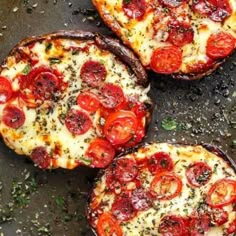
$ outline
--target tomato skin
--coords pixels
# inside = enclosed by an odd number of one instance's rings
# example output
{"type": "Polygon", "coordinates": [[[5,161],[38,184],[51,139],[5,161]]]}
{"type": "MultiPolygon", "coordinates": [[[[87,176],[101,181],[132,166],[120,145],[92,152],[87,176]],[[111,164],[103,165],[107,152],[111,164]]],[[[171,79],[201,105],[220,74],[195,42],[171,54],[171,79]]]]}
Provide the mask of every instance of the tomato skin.
{"type": "Polygon", "coordinates": [[[110,114],[107,118],[105,122],[104,129],[104,134],[109,141],[114,145],[124,144],[130,140],[136,132],[138,123],[137,124],[137,119],[134,113],[130,111],[125,111],[121,110],[110,114]]]}
{"type": "Polygon", "coordinates": [[[82,92],[84,93],[80,93],[77,98],[77,104],[82,108],[90,112],[94,112],[99,108],[100,104],[99,100],[96,98],[95,94],[94,94],[90,92],[82,92]]]}
{"type": "Polygon", "coordinates": [[[147,8],[145,0],[131,0],[127,2],[128,1],[123,0],[122,6],[124,11],[125,15],[131,19],[135,19],[140,20],[142,19],[146,11],[146,7],[147,8]]]}
{"type": "Polygon", "coordinates": [[[158,172],[155,176],[151,183],[150,187],[150,191],[153,196],[154,197],[160,200],[170,200],[176,197],[181,193],[182,189],[182,185],[183,185],[181,180],[178,176],[173,173],[169,172],[158,172]],[[171,186],[174,191],[170,192],[171,188],[170,190],[171,186]],[[157,188],[158,186],[158,190],[157,188]]]}
{"type": "Polygon", "coordinates": [[[122,230],[119,224],[115,218],[109,213],[108,212],[104,212],[103,214],[99,216],[96,228],[98,233],[98,236],[113,236],[111,235],[121,236],[123,235],[122,230]]]}
{"type": "Polygon", "coordinates": [[[14,129],[18,129],[19,128],[24,124],[25,120],[25,116],[24,111],[13,105],[7,105],[3,110],[2,122],[7,126],[14,129]]]}
{"type": "Polygon", "coordinates": [[[111,144],[107,141],[104,139],[98,138],[91,142],[87,150],[85,156],[92,160],[92,166],[98,168],[104,168],[110,164],[113,159],[115,155],[115,151],[111,144]]]}
{"type": "Polygon", "coordinates": [[[150,66],[152,70],[158,73],[168,74],[171,73],[177,72],[180,67],[182,63],[182,53],[181,49],[175,46],[167,46],[159,48],[158,48],[154,51],[152,55],[151,60],[150,66]]]}
{"type": "Polygon", "coordinates": [[[186,174],[187,179],[189,183],[190,184],[195,187],[200,187],[206,184],[210,179],[212,175],[212,171],[209,165],[208,165],[204,162],[197,162],[187,167],[186,174]]]}
{"type": "Polygon", "coordinates": [[[37,147],[32,150],[31,157],[32,161],[40,168],[45,169],[49,168],[51,163],[51,158],[45,148],[46,147],[39,146],[41,147],[37,147]]]}
{"type": "Polygon", "coordinates": [[[236,219],[234,219],[229,225],[227,231],[226,229],[227,234],[232,235],[230,234],[236,233],[236,219]]]}
{"type": "Polygon", "coordinates": [[[236,181],[230,179],[224,178],[215,182],[211,187],[208,192],[206,200],[207,204],[213,208],[220,208],[229,205],[235,201],[236,199],[236,181]],[[215,202],[212,201],[214,200],[215,202]]]}
{"type": "Polygon", "coordinates": [[[13,92],[12,87],[10,82],[7,78],[0,76],[0,104],[3,104],[7,102],[12,96],[13,92]]]}
{"type": "Polygon", "coordinates": [[[232,51],[234,50],[236,41],[234,37],[229,33],[225,32],[217,32],[219,33],[211,34],[207,41],[206,52],[207,56],[208,56],[213,59],[220,59],[225,57],[231,54],[232,51]]]}

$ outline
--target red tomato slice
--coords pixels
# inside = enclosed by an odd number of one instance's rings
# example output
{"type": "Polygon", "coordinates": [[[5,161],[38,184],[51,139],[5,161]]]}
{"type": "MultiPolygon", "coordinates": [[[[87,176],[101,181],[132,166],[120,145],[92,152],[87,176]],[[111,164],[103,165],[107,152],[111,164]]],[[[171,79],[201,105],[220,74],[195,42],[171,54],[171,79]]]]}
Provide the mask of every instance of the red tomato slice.
{"type": "Polygon", "coordinates": [[[234,236],[234,233],[236,233],[236,219],[234,219],[229,225],[227,231],[226,230],[227,234],[226,236],[232,236],[230,235],[234,236]]]}
{"type": "Polygon", "coordinates": [[[7,78],[3,77],[0,76],[0,104],[6,103],[12,96],[13,91],[12,88],[11,84],[9,80],[7,78]]]}
{"type": "Polygon", "coordinates": [[[158,228],[158,232],[161,233],[162,236],[185,236],[188,234],[185,234],[185,222],[183,218],[179,216],[171,215],[167,215],[162,218],[158,228]]]}
{"type": "Polygon", "coordinates": [[[113,159],[115,155],[115,151],[111,144],[107,141],[103,139],[99,138],[98,138],[91,142],[86,152],[86,157],[87,157],[92,160],[92,166],[98,168],[104,168],[110,164],[113,159]]]}
{"type": "Polygon", "coordinates": [[[65,120],[65,124],[68,130],[74,135],[81,135],[85,133],[89,130],[92,125],[92,122],[89,116],[84,112],[79,110],[73,109],[71,109],[67,114],[65,120]]]}
{"type": "Polygon", "coordinates": [[[136,19],[141,20],[145,13],[147,8],[145,0],[123,0],[123,8],[125,15],[132,19],[136,19]]]}
{"type": "Polygon", "coordinates": [[[202,214],[194,213],[190,216],[189,220],[188,229],[189,227],[189,232],[191,236],[203,236],[207,234],[205,233],[209,230],[210,224],[210,217],[206,214],[202,214]]]}
{"type": "Polygon", "coordinates": [[[156,198],[160,200],[168,200],[172,199],[176,197],[181,193],[182,189],[182,182],[180,178],[173,173],[171,172],[158,172],[155,176],[151,183],[150,190],[151,194],[156,198]]]}
{"type": "Polygon", "coordinates": [[[34,148],[31,154],[31,158],[34,163],[39,167],[43,169],[46,169],[50,167],[51,161],[52,160],[50,156],[46,150],[45,147],[38,147],[34,148]]]}
{"type": "Polygon", "coordinates": [[[206,49],[207,56],[211,57],[209,58],[218,59],[223,58],[229,55],[234,50],[235,46],[235,39],[230,33],[224,32],[217,32],[219,33],[211,34],[211,35],[208,39],[206,49]]]}
{"type": "Polygon", "coordinates": [[[182,63],[182,53],[181,49],[175,46],[165,46],[167,47],[158,48],[153,52],[150,65],[151,69],[158,73],[168,74],[171,73],[177,72],[180,67],[182,63]]]}
{"type": "Polygon", "coordinates": [[[119,182],[123,183],[130,182],[135,179],[138,174],[137,165],[135,160],[126,158],[116,160],[113,164],[113,173],[115,177],[119,182]]]}
{"type": "Polygon", "coordinates": [[[234,180],[224,178],[215,182],[211,187],[208,192],[206,200],[207,204],[214,208],[220,208],[224,206],[226,206],[232,203],[236,200],[236,181],[234,180]]]}
{"type": "Polygon", "coordinates": [[[84,93],[80,93],[77,98],[77,104],[82,108],[90,112],[94,112],[99,108],[100,104],[100,103],[96,97],[95,94],[94,94],[90,92],[82,92],[84,93]]]}
{"type": "Polygon", "coordinates": [[[99,216],[96,228],[97,228],[97,230],[98,236],[113,236],[113,235],[117,236],[121,236],[123,235],[122,230],[118,222],[117,221],[110,213],[106,212],[99,216]]]}
{"type": "Polygon", "coordinates": [[[212,171],[210,167],[204,162],[197,162],[189,166],[188,167],[186,171],[186,176],[188,181],[191,185],[196,187],[200,187],[206,184],[210,179],[212,175],[212,171]]]}
{"type": "Polygon", "coordinates": [[[102,87],[101,92],[100,101],[103,106],[110,109],[115,108],[121,104],[125,100],[124,95],[122,90],[119,86],[109,83],[107,83],[102,87]]]}
{"type": "Polygon", "coordinates": [[[151,196],[142,188],[138,188],[132,191],[130,199],[131,199],[131,203],[134,209],[138,211],[141,211],[149,209],[151,206],[151,196]]]}
{"type": "Polygon", "coordinates": [[[15,129],[19,128],[24,124],[25,120],[25,115],[23,111],[17,107],[13,105],[7,105],[3,110],[3,115],[2,120],[5,125],[11,128],[15,129]]]}
{"type": "Polygon", "coordinates": [[[137,129],[137,125],[138,125],[137,119],[134,113],[130,111],[125,111],[121,110],[110,114],[107,118],[105,122],[104,129],[104,133],[106,137],[113,145],[117,145],[126,143],[127,142],[132,138],[135,133],[137,129]]]}
{"type": "Polygon", "coordinates": [[[165,171],[172,171],[174,167],[173,161],[172,160],[169,154],[168,154],[164,152],[157,152],[149,158],[148,159],[148,168],[150,172],[154,174],[158,172],[165,171]]]}
{"type": "Polygon", "coordinates": [[[97,61],[94,61],[90,60],[86,62],[85,62],[81,68],[80,75],[82,80],[90,86],[93,87],[97,87],[106,79],[107,73],[105,66],[101,63],[97,61]]]}
{"type": "Polygon", "coordinates": [[[220,226],[224,224],[228,221],[229,217],[228,212],[227,212],[222,209],[215,209],[211,211],[210,214],[211,219],[211,223],[216,226],[220,226]]]}
{"type": "Polygon", "coordinates": [[[127,221],[131,219],[135,216],[135,211],[132,206],[131,202],[129,198],[126,194],[121,195],[123,196],[117,196],[115,200],[112,205],[111,212],[112,210],[112,213],[116,218],[117,219],[121,221],[127,221]]]}

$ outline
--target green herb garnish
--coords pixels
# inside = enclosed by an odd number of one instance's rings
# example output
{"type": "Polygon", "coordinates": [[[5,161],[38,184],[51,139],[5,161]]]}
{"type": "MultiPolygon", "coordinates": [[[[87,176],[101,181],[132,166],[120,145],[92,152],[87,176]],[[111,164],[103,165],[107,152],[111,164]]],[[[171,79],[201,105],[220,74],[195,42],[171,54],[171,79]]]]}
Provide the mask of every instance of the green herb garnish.
{"type": "Polygon", "coordinates": [[[178,125],[176,121],[171,117],[166,117],[168,118],[163,119],[161,123],[162,128],[168,131],[177,130],[178,125]]]}

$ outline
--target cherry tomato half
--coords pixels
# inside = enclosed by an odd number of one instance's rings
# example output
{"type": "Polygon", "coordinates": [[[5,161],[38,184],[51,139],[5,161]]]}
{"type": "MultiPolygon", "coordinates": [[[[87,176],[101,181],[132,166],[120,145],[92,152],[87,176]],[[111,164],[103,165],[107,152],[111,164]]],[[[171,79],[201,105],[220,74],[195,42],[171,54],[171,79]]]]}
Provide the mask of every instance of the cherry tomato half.
{"type": "Polygon", "coordinates": [[[83,92],[79,94],[77,98],[77,104],[82,108],[90,112],[94,112],[99,108],[100,104],[99,100],[96,98],[95,94],[94,94],[90,92],[83,92]]]}
{"type": "Polygon", "coordinates": [[[6,103],[11,97],[13,92],[12,87],[10,82],[7,78],[3,77],[0,76],[0,104],[6,103]]]}

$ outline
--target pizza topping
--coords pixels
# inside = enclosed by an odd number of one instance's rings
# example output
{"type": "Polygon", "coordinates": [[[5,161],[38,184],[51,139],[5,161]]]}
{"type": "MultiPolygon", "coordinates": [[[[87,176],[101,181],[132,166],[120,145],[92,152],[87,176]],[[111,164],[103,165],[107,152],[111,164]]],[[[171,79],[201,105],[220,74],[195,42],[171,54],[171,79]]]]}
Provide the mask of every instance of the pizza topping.
{"type": "Polygon", "coordinates": [[[232,236],[234,236],[234,233],[236,233],[236,219],[234,219],[229,225],[226,231],[228,235],[229,233],[230,235],[233,234],[232,236]]]}
{"type": "Polygon", "coordinates": [[[67,114],[65,120],[65,124],[68,130],[74,135],[81,135],[85,133],[89,130],[92,125],[92,122],[88,115],[84,112],[79,110],[73,109],[71,109],[67,114]]]}
{"type": "Polygon", "coordinates": [[[227,222],[229,217],[228,212],[223,210],[224,209],[215,209],[211,211],[210,214],[211,219],[211,223],[216,226],[220,226],[227,222]]]}
{"type": "Polygon", "coordinates": [[[12,92],[12,87],[10,82],[7,78],[3,77],[0,76],[0,104],[6,103],[12,96],[13,90],[12,92]]]}
{"type": "Polygon", "coordinates": [[[163,171],[172,171],[174,166],[173,162],[169,154],[168,154],[164,152],[157,152],[149,158],[148,159],[148,168],[150,172],[155,174],[155,173],[163,171]]]}
{"type": "Polygon", "coordinates": [[[110,214],[110,213],[106,212],[99,216],[97,226],[97,231],[99,236],[113,236],[111,235],[119,236],[123,236],[122,231],[120,226],[116,219],[110,214]]]}
{"type": "Polygon", "coordinates": [[[112,213],[116,218],[117,219],[121,221],[127,221],[134,217],[135,215],[135,211],[132,206],[131,202],[129,198],[126,194],[121,195],[123,196],[116,196],[116,198],[113,204],[111,209],[112,213]]]}
{"type": "Polygon", "coordinates": [[[159,73],[167,74],[176,72],[180,68],[182,61],[182,53],[181,49],[175,46],[166,46],[164,47],[158,48],[153,52],[150,65],[152,70],[159,73]]]}
{"type": "Polygon", "coordinates": [[[90,144],[86,153],[86,157],[92,160],[92,166],[98,168],[103,168],[110,164],[113,159],[115,155],[115,151],[111,144],[107,141],[103,139],[99,138],[98,138],[93,141],[90,144]]]}
{"type": "Polygon", "coordinates": [[[174,45],[178,47],[181,47],[192,42],[194,37],[194,33],[192,28],[191,25],[184,22],[181,22],[175,21],[169,24],[169,35],[167,40],[174,45]]]}
{"type": "Polygon", "coordinates": [[[48,153],[46,149],[44,148],[46,147],[37,147],[35,148],[34,148],[31,154],[31,158],[35,164],[39,167],[43,169],[46,169],[50,167],[51,162],[51,158],[48,153]]]}
{"type": "Polygon", "coordinates": [[[189,232],[191,236],[203,236],[207,234],[205,233],[209,230],[210,222],[210,216],[209,218],[208,214],[200,214],[196,212],[190,216],[189,223],[188,228],[189,226],[189,232]]]}
{"type": "Polygon", "coordinates": [[[206,200],[207,204],[214,208],[219,208],[228,205],[232,203],[236,200],[236,181],[229,179],[224,178],[217,181],[212,185],[208,192],[206,200]]]}
{"type": "Polygon", "coordinates": [[[185,222],[183,218],[179,216],[171,215],[167,215],[162,218],[160,224],[158,228],[158,232],[161,233],[162,236],[184,236],[185,230],[185,222]]]}
{"type": "Polygon", "coordinates": [[[123,144],[130,140],[132,138],[136,131],[137,127],[137,119],[134,113],[130,111],[126,111],[120,110],[121,111],[114,112],[110,114],[107,118],[105,122],[104,129],[104,133],[106,137],[112,144],[116,145],[123,144]]]}
{"type": "Polygon", "coordinates": [[[172,199],[176,197],[181,193],[182,189],[182,182],[181,180],[178,176],[171,172],[158,172],[155,176],[151,183],[150,190],[152,195],[158,199],[161,200],[168,200],[172,199]]]}
{"type": "Polygon", "coordinates": [[[218,59],[223,58],[229,55],[234,50],[235,44],[235,39],[230,33],[224,32],[219,32],[214,34],[213,34],[209,37],[207,41],[206,52],[209,57],[214,59],[218,59]]]}
{"type": "Polygon", "coordinates": [[[93,87],[97,87],[106,79],[107,73],[105,66],[101,63],[97,61],[93,61],[92,60],[85,62],[82,67],[80,73],[82,80],[90,86],[93,87]]]}
{"type": "Polygon", "coordinates": [[[135,179],[138,174],[137,165],[135,160],[126,158],[121,158],[123,159],[119,159],[113,163],[113,173],[115,177],[119,182],[124,183],[130,182],[135,179]]]}
{"type": "Polygon", "coordinates": [[[106,186],[111,190],[113,190],[120,189],[121,185],[119,181],[118,183],[118,180],[116,180],[114,175],[113,172],[112,168],[109,167],[106,171],[105,175],[106,177],[106,186]]]}
{"type": "Polygon", "coordinates": [[[174,8],[179,6],[184,2],[186,1],[184,0],[160,0],[161,3],[168,7],[174,8]]]}
{"type": "Polygon", "coordinates": [[[119,86],[109,83],[108,83],[104,85],[101,90],[101,94],[100,101],[104,107],[109,108],[114,108],[121,104],[124,100],[124,95],[122,90],[119,86]]]}
{"type": "Polygon", "coordinates": [[[146,4],[145,0],[123,0],[123,8],[125,15],[132,19],[136,19],[141,20],[144,15],[146,11],[146,4]]]}
{"type": "Polygon", "coordinates": [[[90,92],[83,92],[79,94],[77,98],[77,104],[82,108],[90,112],[94,112],[99,108],[100,104],[99,100],[96,98],[95,94],[94,94],[90,92]]]}
{"type": "Polygon", "coordinates": [[[24,124],[25,120],[25,115],[23,111],[17,107],[13,105],[8,105],[3,109],[3,113],[2,120],[5,125],[11,128],[15,129],[19,128],[24,124]]]}
{"type": "Polygon", "coordinates": [[[197,162],[189,166],[188,167],[186,171],[186,176],[188,181],[191,185],[196,187],[200,187],[206,184],[210,179],[212,174],[212,170],[211,169],[206,163],[202,162],[197,162]]]}
{"type": "Polygon", "coordinates": [[[134,209],[137,210],[141,211],[149,209],[151,205],[151,195],[150,197],[146,191],[142,188],[138,188],[134,190],[133,191],[131,195],[131,203],[134,209]]]}

